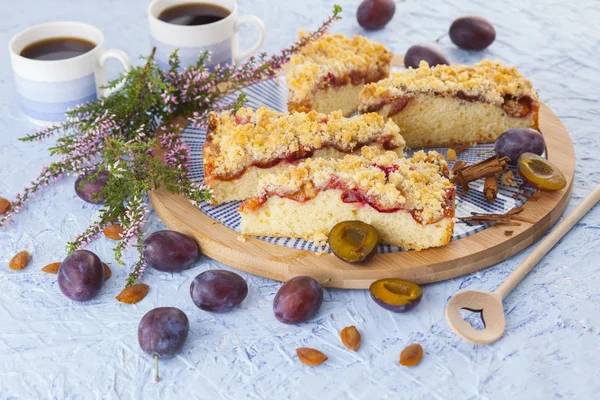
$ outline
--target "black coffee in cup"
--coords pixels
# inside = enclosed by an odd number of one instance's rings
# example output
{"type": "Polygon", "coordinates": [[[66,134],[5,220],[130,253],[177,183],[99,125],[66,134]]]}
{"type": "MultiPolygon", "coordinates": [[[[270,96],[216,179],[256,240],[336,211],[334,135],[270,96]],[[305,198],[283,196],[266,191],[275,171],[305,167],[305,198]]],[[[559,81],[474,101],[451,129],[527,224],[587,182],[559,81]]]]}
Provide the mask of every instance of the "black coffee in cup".
{"type": "Polygon", "coordinates": [[[26,46],[20,53],[21,56],[29,59],[50,61],[55,60],[61,60],[75,57],[86,53],[96,47],[95,43],[80,38],[62,37],[55,37],[34,42],[26,46]]]}
{"type": "Polygon", "coordinates": [[[227,17],[230,13],[230,11],[218,5],[207,3],[186,3],[170,7],[164,10],[158,15],[158,19],[165,22],[177,25],[191,26],[204,25],[217,22],[227,17]]]}

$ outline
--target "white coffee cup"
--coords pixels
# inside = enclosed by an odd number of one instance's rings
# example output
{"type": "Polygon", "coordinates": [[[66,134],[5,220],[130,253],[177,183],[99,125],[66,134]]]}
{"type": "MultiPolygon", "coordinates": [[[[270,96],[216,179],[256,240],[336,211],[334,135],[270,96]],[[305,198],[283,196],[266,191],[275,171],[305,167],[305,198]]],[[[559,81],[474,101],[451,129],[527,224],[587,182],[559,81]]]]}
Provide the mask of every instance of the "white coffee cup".
{"type": "Polygon", "coordinates": [[[211,58],[207,65],[210,69],[217,64],[237,64],[260,48],[264,42],[265,36],[265,27],[262,21],[256,16],[238,16],[238,8],[235,0],[154,0],[148,7],[148,20],[152,43],[156,48],[155,60],[161,68],[167,69],[169,56],[174,50],[178,48],[182,67],[186,67],[197,62],[200,54],[205,51],[211,51],[211,58]],[[198,2],[218,5],[228,10],[230,14],[223,19],[209,24],[188,26],[173,24],[157,19],[163,11],[171,7],[183,4],[188,4],[198,2]],[[243,24],[252,24],[258,26],[260,33],[259,38],[250,49],[240,52],[238,48],[238,31],[243,24]]]}
{"type": "Polygon", "coordinates": [[[127,72],[131,69],[130,59],[124,51],[113,49],[104,51],[104,36],[100,30],[90,25],[78,22],[50,22],[31,27],[17,34],[9,43],[9,52],[22,111],[36,123],[45,124],[64,121],[66,111],[88,101],[107,96],[110,92],[100,87],[107,84],[105,65],[108,58],[115,58],[120,61],[127,72]],[[37,60],[24,57],[19,54],[30,44],[50,38],[79,38],[96,44],[93,49],[83,54],[70,58],[58,60],[37,60]]]}

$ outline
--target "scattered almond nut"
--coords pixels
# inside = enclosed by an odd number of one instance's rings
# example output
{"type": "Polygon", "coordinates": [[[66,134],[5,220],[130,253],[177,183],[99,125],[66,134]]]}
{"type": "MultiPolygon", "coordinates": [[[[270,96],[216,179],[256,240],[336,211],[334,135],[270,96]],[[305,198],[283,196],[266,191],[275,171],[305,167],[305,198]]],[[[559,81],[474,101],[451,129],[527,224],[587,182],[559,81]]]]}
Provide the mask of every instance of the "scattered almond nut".
{"type": "Polygon", "coordinates": [[[400,364],[404,366],[414,366],[420,363],[423,357],[423,347],[419,344],[411,344],[402,351],[400,355],[400,364]]]}
{"type": "Polygon", "coordinates": [[[328,359],[328,357],[320,351],[310,348],[298,348],[296,350],[299,360],[303,363],[310,366],[316,366],[322,363],[328,359]]]}
{"type": "Polygon", "coordinates": [[[103,263],[102,263],[104,267],[104,280],[106,280],[111,277],[112,273],[111,269],[110,268],[107,264],[103,263]]]}
{"type": "Polygon", "coordinates": [[[345,347],[350,350],[357,351],[361,344],[361,336],[359,332],[355,326],[350,326],[343,329],[340,333],[341,340],[345,347]]]}
{"type": "Polygon", "coordinates": [[[10,260],[9,264],[9,268],[12,270],[21,270],[25,268],[28,264],[30,260],[30,254],[26,251],[22,251],[18,253],[10,260]]]}
{"type": "Polygon", "coordinates": [[[127,287],[118,295],[115,297],[118,301],[129,304],[133,304],[138,302],[144,298],[147,294],[149,289],[148,285],[142,283],[138,283],[127,287]]]}
{"type": "Polygon", "coordinates": [[[0,214],[3,214],[10,210],[11,206],[11,202],[6,199],[2,197],[0,197],[0,214]]]}
{"type": "Polygon", "coordinates": [[[56,262],[47,265],[41,269],[44,272],[52,274],[57,274],[60,266],[61,264],[61,262],[56,262]]]}
{"type": "Polygon", "coordinates": [[[113,224],[115,225],[111,225],[104,228],[104,235],[110,239],[115,240],[122,240],[123,229],[121,225],[117,224],[113,224]]]}

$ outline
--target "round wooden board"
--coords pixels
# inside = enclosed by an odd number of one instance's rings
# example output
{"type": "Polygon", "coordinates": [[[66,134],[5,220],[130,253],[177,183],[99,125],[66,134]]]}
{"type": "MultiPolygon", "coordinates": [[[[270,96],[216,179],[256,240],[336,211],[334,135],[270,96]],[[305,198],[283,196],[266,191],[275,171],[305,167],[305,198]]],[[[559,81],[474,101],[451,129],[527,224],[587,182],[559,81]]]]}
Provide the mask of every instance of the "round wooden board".
{"type": "MultiPolygon", "coordinates": [[[[544,193],[537,202],[526,202],[521,216],[536,222],[532,224],[523,223],[519,226],[493,226],[443,247],[417,251],[378,254],[366,266],[358,266],[346,263],[331,254],[318,255],[313,252],[288,248],[249,237],[241,239],[240,234],[226,227],[207,216],[182,196],[161,189],[150,193],[150,200],[158,215],[169,228],[194,237],[200,245],[203,254],[232,267],[257,275],[285,282],[294,276],[307,275],[319,280],[332,279],[328,287],[355,289],[368,288],[373,281],[384,278],[401,278],[421,284],[444,280],[474,272],[495,264],[521,251],[531,245],[555,224],[565,210],[572,191],[575,163],[574,149],[569,133],[559,119],[549,108],[542,104],[540,112],[540,129],[545,137],[549,159],[565,174],[568,183],[565,189],[556,192],[544,193]],[[504,233],[508,230],[514,231],[510,237],[504,233]]],[[[396,57],[393,65],[402,65],[402,57],[396,57]]],[[[176,120],[182,129],[186,124],[185,119],[176,120]]]]}

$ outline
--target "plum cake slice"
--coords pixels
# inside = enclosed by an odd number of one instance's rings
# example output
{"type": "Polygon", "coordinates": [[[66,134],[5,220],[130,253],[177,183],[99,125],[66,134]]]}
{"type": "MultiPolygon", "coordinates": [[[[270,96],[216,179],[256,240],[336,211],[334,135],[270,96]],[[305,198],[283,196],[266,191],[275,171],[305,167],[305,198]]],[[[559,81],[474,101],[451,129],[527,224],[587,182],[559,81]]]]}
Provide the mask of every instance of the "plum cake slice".
{"type": "Polygon", "coordinates": [[[408,147],[447,146],[460,143],[474,143],[493,142],[504,131],[510,128],[525,127],[538,128],[539,99],[530,82],[521,75],[515,67],[508,67],[498,62],[485,60],[472,66],[460,65],[441,65],[430,67],[422,61],[419,68],[393,73],[391,77],[372,84],[367,84],[361,94],[360,112],[376,112],[385,117],[389,117],[400,126],[408,147]]]}
{"type": "Polygon", "coordinates": [[[234,113],[226,112],[219,114],[211,113],[208,133],[203,149],[203,155],[205,183],[213,190],[212,203],[217,204],[230,201],[247,199],[254,194],[260,177],[279,170],[287,165],[296,163],[305,158],[340,158],[349,153],[355,152],[365,145],[373,146],[395,151],[398,155],[403,155],[404,141],[397,126],[390,120],[372,112],[346,119],[339,111],[328,115],[318,113],[314,111],[306,113],[281,113],[265,108],[260,108],[255,111],[249,108],[243,108],[234,113]]]}
{"type": "Polygon", "coordinates": [[[295,166],[291,166],[274,174],[266,175],[260,179],[254,196],[241,204],[241,233],[247,235],[286,237],[293,237],[319,241],[340,221],[357,220],[373,225],[379,232],[383,243],[401,246],[406,249],[418,250],[445,245],[451,240],[454,224],[455,188],[448,179],[448,168],[445,159],[435,151],[427,153],[419,151],[411,158],[401,158],[394,152],[386,152],[370,147],[363,147],[360,155],[347,155],[342,159],[308,159],[295,166]]]}
{"type": "Polygon", "coordinates": [[[375,82],[389,76],[392,54],[384,46],[357,35],[350,39],[341,34],[327,34],[317,40],[308,44],[291,57],[291,72],[285,77],[289,88],[288,110],[306,112],[312,110],[323,113],[329,113],[340,109],[345,116],[352,114],[357,108],[359,104],[359,94],[366,83],[375,82]]]}

